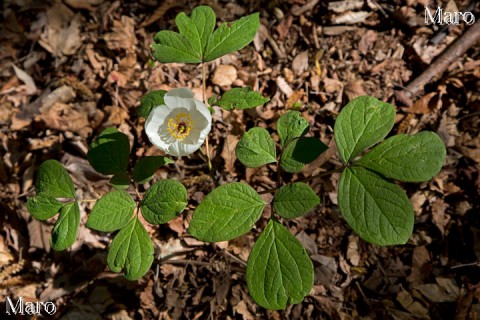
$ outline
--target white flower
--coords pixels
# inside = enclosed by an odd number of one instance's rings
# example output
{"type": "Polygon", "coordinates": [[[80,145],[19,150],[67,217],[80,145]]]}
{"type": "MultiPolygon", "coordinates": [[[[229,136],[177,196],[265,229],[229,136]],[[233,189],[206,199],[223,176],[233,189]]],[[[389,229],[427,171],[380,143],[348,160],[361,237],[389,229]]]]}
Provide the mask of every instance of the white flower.
{"type": "Polygon", "coordinates": [[[152,144],[169,154],[175,156],[185,156],[194,152],[200,148],[211,129],[212,116],[207,106],[200,101],[194,98],[194,94],[190,89],[184,88],[179,88],[172,90],[165,94],[164,99],[165,104],[156,107],[151,111],[145,124],[145,130],[148,137],[152,144]]]}

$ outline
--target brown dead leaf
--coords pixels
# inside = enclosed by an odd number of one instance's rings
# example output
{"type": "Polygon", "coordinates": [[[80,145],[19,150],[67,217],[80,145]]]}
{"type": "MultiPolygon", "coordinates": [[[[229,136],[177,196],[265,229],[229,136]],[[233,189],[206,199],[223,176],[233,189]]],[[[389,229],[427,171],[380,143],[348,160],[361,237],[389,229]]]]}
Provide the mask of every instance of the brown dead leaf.
{"type": "Polygon", "coordinates": [[[105,35],[104,38],[107,43],[107,46],[112,50],[125,50],[128,52],[134,52],[137,43],[137,39],[135,33],[135,22],[133,18],[126,16],[122,16],[120,20],[113,20],[112,32],[105,35]]]}
{"type": "Polygon", "coordinates": [[[357,97],[366,95],[366,93],[363,87],[363,80],[351,80],[345,85],[344,92],[348,99],[352,100],[357,97]]]}
{"type": "Polygon", "coordinates": [[[36,93],[37,92],[37,88],[34,81],[32,77],[23,70],[19,68],[14,65],[12,65],[15,73],[18,79],[20,79],[25,85],[25,92],[27,95],[31,95],[36,93]]]}
{"type": "Polygon", "coordinates": [[[342,14],[334,16],[332,19],[332,23],[335,24],[351,24],[364,23],[371,13],[369,12],[363,11],[351,12],[353,11],[349,11],[342,14]]]}
{"type": "Polygon", "coordinates": [[[75,54],[82,44],[82,39],[80,35],[80,29],[83,20],[80,13],[75,14],[59,0],[55,0],[52,6],[47,11],[47,23],[43,32],[40,37],[39,44],[56,57],[60,57],[63,55],[71,55],[75,54]]]}
{"type": "Polygon", "coordinates": [[[85,104],[82,105],[78,104],[66,104],[58,102],[51,106],[48,110],[36,118],[37,121],[43,121],[47,127],[57,130],[74,132],[84,137],[88,136],[92,132],[92,128],[91,128],[87,110],[85,110],[85,104]]]}
{"type": "Polygon", "coordinates": [[[226,87],[232,85],[232,84],[237,78],[237,71],[235,67],[231,65],[219,65],[215,70],[214,75],[213,73],[212,83],[217,85],[219,86],[226,87]]]}
{"type": "Polygon", "coordinates": [[[428,270],[425,270],[425,267],[430,260],[431,259],[430,254],[426,246],[416,246],[413,251],[411,271],[410,275],[407,278],[409,282],[413,284],[422,283],[423,281],[429,274],[428,270]]]}
{"type": "Polygon", "coordinates": [[[440,198],[436,198],[434,202],[432,204],[432,219],[434,223],[443,235],[445,235],[445,229],[451,219],[449,214],[445,213],[446,209],[450,206],[440,198]]]}
{"type": "Polygon", "coordinates": [[[437,92],[431,92],[416,101],[415,101],[414,105],[408,108],[406,108],[402,109],[406,112],[409,112],[419,114],[429,114],[436,111],[440,109],[442,105],[442,103],[438,96],[437,92]]]}
{"type": "Polygon", "coordinates": [[[372,30],[368,30],[362,37],[360,41],[359,42],[358,47],[359,51],[365,55],[372,49],[377,39],[377,32],[372,30]]]}
{"type": "Polygon", "coordinates": [[[292,68],[294,72],[297,76],[301,75],[303,72],[307,70],[309,66],[308,61],[308,51],[304,51],[295,56],[295,57],[292,62],[292,68]]]}
{"type": "Polygon", "coordinates": [[[398,302],[402,305],[402,307],[408,311],[413,315],[415,315],[415,318],[422,319],[430,319],[429,314],[429,310],[426,308],[420,303],[419,302],[414,300],[411,294],[402,288],[401,287],[401,291],[399,291],[396,298],[398,302]]]}

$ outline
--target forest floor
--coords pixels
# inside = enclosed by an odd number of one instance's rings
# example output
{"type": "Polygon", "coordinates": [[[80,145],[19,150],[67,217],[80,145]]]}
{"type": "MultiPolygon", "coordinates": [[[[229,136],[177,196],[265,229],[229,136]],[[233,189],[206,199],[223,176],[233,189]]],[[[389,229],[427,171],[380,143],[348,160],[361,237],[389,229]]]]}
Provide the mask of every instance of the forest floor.
{"type": "Polygon", "coordinates": [[[27,301],[52,301],[59,307],[52,319],[454,319],[480,319],[480,45],[473,46],[436,75],[407,105],[397,100],[395,91],[401,91],[425,70],[444,49],[468,29],[465,23],[441,27],[425,24],[425,7],[480,13],[480,2],[463,0],[325,1],[312,0],[256,1],[191,0],[141,1],[61,0],[48,1],[18,0],[3,2],[0,43],[0,318],[4,320],[5,299],[22,297],[27,301]],[[300,173],[285,178],[295,180],[334,168],[339,162],[333,139],[333,122],[343,106],[358,95],[370,95],[397,106],[395,133],[415,133],[423,129],[437,132],[447,145],[447,160],[441,172],[429,182],[404,184],[416,214],[413,234],[406,245],[381,247],[365,243],[348,227],[338,211],[337,198],[338,173],[310,181],[322,204],[306,216],[289,221],[288,228],[307,248],[315,268],[314,288],[302,303],[290,306],[284,311],[268,311],[253,303],[245,283],[245,264],[259,228],[233,241],[210,244],[193,239],[186,231],[194,208],[215,187],[202,154],[176,159],[176,164],[161,168],[156,177],[177,179],[187,186],[189,203],[183,214],[166,225],[146,226],[154,241],[156,257],[150,271],[140,280],[132,282],[106,268],[107,249],[111,236],[89,230],[84,225],[93,204],[82,203],[79,237],[70,249],[54,253],[49,243],[53,222],[34,221],[25,208],[27,197],[34,195],[35,170],[46,159],[58,159],[72,176],[80,198],[97,198],[111,190],[107,178],[93,171],[85,157],[90,143],[105,127],[114,126],[129,136],[134,157],[162,154],[150,144],[144,132],[144,121],[135,115],[141,96],[152,90],[189,87],[201,98],[201,71],[199,66],[180,64],[161,64],[152,60],[150,49],[156,31],[175,28],[175,15],[184,10],[188,14],[198,4],[210,4],[220,21],[231,21],[252,12],[260,12],[261,27],[252,45],[208,64],[207,94],[219,94],[232,87],[249,85],[271,99],[265,106],[243,111],[215,111],[210,143],[218,183],[244,181],[259,191],[275,187],[275,166],[246,170],[235,158],[233,150],[242,133],[254,126],[266,127],[276,138],[275,121],[289,109],[298,109],[311,125],[311,133],[331,148],[300,173]]]}

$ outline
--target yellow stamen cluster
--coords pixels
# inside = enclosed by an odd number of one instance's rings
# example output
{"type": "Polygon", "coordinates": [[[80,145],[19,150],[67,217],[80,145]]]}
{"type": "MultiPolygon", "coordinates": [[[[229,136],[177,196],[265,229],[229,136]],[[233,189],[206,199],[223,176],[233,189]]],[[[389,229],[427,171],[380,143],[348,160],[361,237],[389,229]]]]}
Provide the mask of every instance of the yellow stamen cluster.
{"type": "Polygon", "coordinates": [[[181,141],[188,136],[193,126],[193,121],[188,113],[179,113],[174,117],[170,118],[168,122],[168,130],[171,136],[181,141]]]}

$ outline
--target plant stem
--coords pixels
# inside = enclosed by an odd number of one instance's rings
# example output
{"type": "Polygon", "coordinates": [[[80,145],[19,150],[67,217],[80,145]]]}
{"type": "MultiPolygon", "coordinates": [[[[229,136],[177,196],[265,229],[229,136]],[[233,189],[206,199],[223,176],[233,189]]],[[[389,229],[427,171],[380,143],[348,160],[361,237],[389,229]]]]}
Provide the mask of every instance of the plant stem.
{"type": "MultiPolygon", "coordinates": [[[[332,174],[336,172],[339,172],[345,168],[345,166],[343,166],[324,172],[322,172],[318,174],[312,176],[297,180],[293,182],[287,183],[290,184],[297,182],[307,182],[313,180],[313,179],[325,176],[332,174]]],[[[262,195],[263,194],[273,193],[277,191],[279,189],[278,185],[276,188],[273,188],[258,192],[258,194],[262,195]]]]}
{"type": "Polygon", "coordinates": [[[84,199],[80,200],[78,200],[76,201],[80,203],[83,202],[95,202],[99,200],[97,199],[84,199]]]}
{"type": "MultiPolygon", "coordinates": [[[[207,103],[206,94],[206,66],[205,62],[202,62],[202,98],[203,102],[206,106],[207,103]]],[[[206,150],[205,151],[207,159],[207,162],[210,173],[213,178],[213,169],[210,156],[209,143],[209,139],[208,134],[205,140],[205,146],[206,150]]]]}

